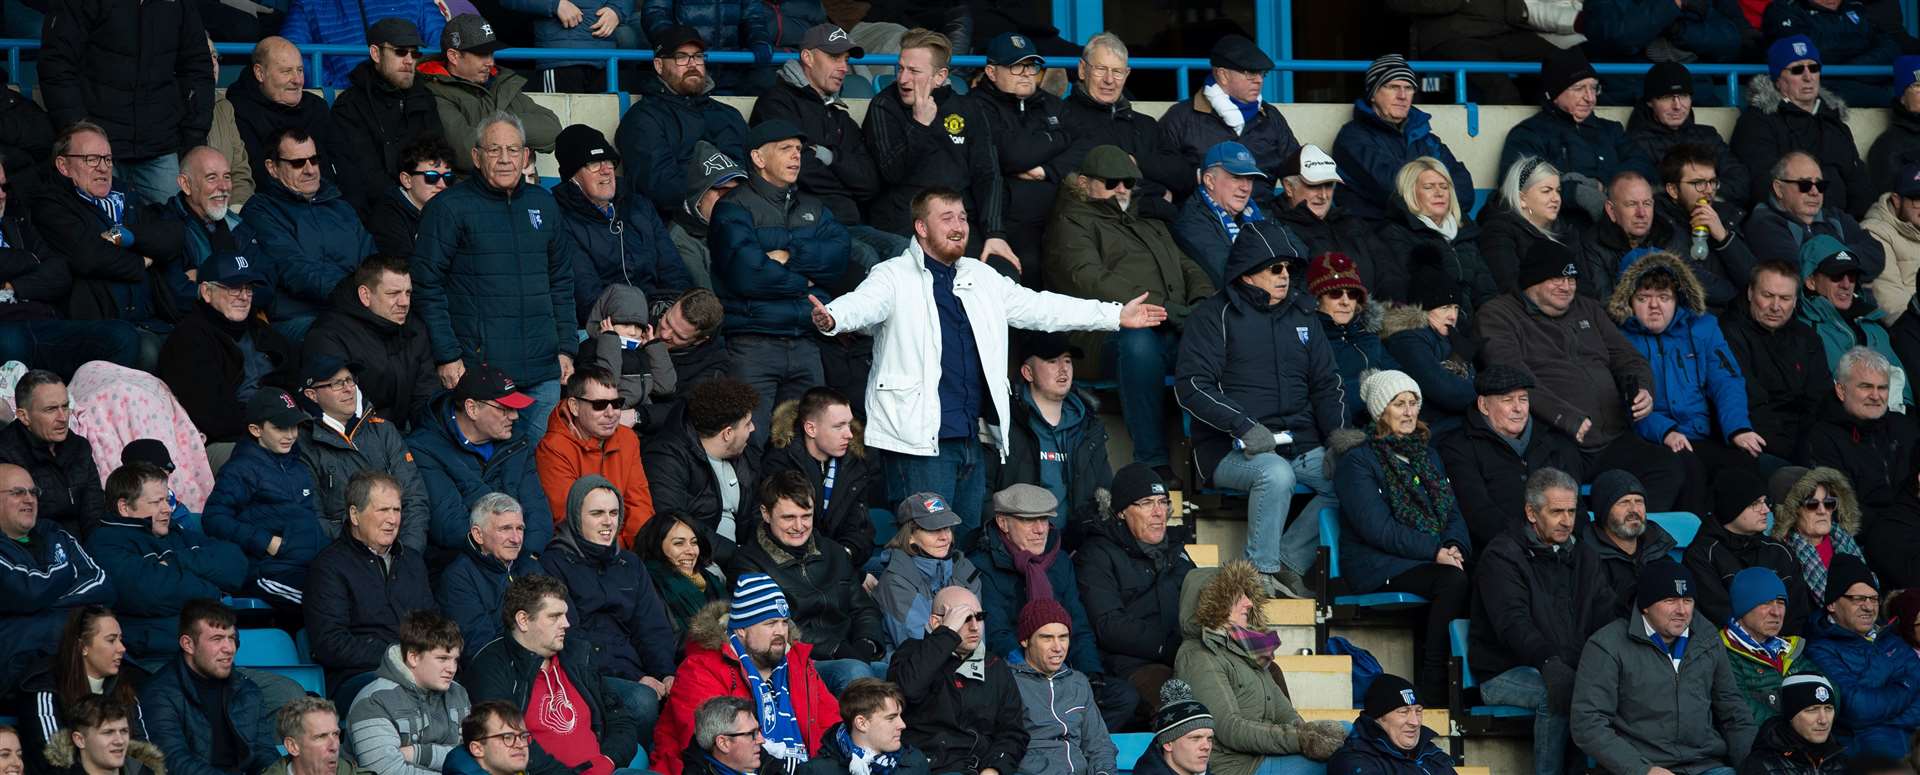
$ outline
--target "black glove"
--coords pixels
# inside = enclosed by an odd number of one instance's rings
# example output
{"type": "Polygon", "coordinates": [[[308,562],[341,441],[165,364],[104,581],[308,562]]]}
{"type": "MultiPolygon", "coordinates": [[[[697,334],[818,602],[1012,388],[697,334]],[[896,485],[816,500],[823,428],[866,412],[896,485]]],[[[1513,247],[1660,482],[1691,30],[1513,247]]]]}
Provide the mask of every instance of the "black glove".
{"type": "Polygon", "coordinates": [[[1570,707],[1575,683],[1575,670],[1560,660],[1555,658],[1549,660],[1541,666],[1540,671],[1546,687],[1549,707],[1557,713],[1566,713],[1570,707]]]}

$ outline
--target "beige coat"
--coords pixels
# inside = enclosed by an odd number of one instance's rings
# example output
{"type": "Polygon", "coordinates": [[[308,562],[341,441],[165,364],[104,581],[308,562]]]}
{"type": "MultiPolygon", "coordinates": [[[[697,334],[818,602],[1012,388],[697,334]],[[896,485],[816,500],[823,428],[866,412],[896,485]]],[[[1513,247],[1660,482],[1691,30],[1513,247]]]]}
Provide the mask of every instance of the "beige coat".
{"type": "Polygon", "coordinates": [[[1916,289],[1915,273],[1920,270],[1920,227],[1900,221],[1889,203],[1891,194],[1879,198],[1870,209],[1862,225],[1882,246],[1887,258],[1887,265],[1880,275],[1869,285],[1879,306],[1886,314],[1886,324],[1890,327],[1907,309],[1916,289]]]}

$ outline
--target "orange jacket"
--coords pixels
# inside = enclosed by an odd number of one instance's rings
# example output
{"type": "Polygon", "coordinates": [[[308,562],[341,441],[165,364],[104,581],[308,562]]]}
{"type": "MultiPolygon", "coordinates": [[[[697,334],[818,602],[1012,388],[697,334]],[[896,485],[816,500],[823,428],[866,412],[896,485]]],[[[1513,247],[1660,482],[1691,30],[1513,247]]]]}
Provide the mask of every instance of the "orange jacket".
{"type": "Polygon", "coordinates": [[[562,411],[566,406],[564,400],[549,416],[546,433],[536,448],[536,463],[539,479],[552,508],[556,526],[565,521],[568,490],[578,478],[587,474],[599,474],[611,481],[622,493],[625,510],[619,541],[621,547],[632,548],[634,536],[654,514],[649,482],[642,464],[640,441],[632,429],[622,426],[604,443],[579,437],[571,427],[570,420],[562,411]]]}

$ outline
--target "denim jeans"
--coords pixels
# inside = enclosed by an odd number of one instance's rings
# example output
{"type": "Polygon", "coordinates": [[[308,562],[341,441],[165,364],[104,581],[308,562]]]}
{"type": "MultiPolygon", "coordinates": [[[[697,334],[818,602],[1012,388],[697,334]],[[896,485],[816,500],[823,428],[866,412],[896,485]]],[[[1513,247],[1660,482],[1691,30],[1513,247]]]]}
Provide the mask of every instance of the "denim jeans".
{"type": "Polygon", "coordinates": [[[1324,450],[1316,448],[1289,461],[1274,453],[1264,453],[1250,459],[1240,452],[1230,452],[1221,459],[1214,472],[1214,481],[1221,486],[1247,491],[1249,495],[1246,557],[1257,570],[1271,573],[1283,568],[1304,575],[1313,563],[1319,541],[1318,513],[1324,508],[1339,506],[1331,483],[1324,473],[1324,450]],[[1285,527],[1296,485],[1305,485],[1315,496],[1291,527],[1285,527]]]}
{"type": "Polygon", "coordinates": [[[872,252],[871,263],[862,263],[862,268],[869,271],[877,264],[900,255],[906,251],[910,240],[905,236],[885,231],[863,224],[852,224],[847,226],[853,241],[856,257],[860,256],[860,248],[864,247],[872,252]]]}
{"type": "Polygon", "coordinates": [[[163,204],[180,191],[177,179],[180,169],[178,156],[169,152],[154,158],[140,161],[118,161],[115,169],[116,175],[130,190],[138,195],[143,203],[152,205],[163,204]]]}
{"type": "Polygon", "coordinates": [[[1165,382],[1178,341],[1172,331],[1161,329],[1123,329],[1109,335],[1105,347],[1107,371],[1116,378],[1124,423],[1133,442],[1133,462],[1157,466],[1168,464],[1168,451],[1165,436],[1165,382]]]}
{"type": "Polygon", "coordinates": [[[1570,737],[1569,720],[1567,716],[1549,712],[1547,690],[1539,670],[1532,667],[1515,667],[1481,683],[1480,694],[1486,704],[1516,706],[1534,710],[1533,753],[1535,775],[1558,775],[1564,770],[1570,737]]]}
{"type": "Polygon", "coordinates": [[[822,682],[829,692],[837,696],[854,680],[865,677],[869,678],[884,679],[889,665],[885,661],[871,663],[857,659],[834,659],[832,660],[818,660],[814,664],[822,682]]]}
{"type": "MultiPolygon", "coordinates": [[[[1314,762],[1301,755],[1267,756],[1261,759],[1259,766],[1254,770],[1254,775],[1322,775],[1328,771],[1323,763],[1314,762]]],[[[1149,750],[1148,755],[1153,755],[1155,751],[1149,750]]]]}
{"type": "Polygon", "coordinates": [[[661,699],[654,689],[640,682],[608,676],[605,680],[606,684],[619,698],[639,728],[639,740],[651,742],[654,726],[659,716],[661,705],[661,699]]]}
{"type": "Polygon", "coordinates": [[[880,459],[889,504],[897,504],[913,493],[932,492],[946,497],[950,508],[960,517],[962,524],[955,530],[955,546],[971,546],[967,542],[980,526],[987,495],[982,445],[974,437],[941,440],[937,456],[908,455],[880,450],[880,459]]]}
{"type": "Polygon", "coordinates": [[[772,409],[780,402],[801,397],[808,389],[826,383],[818,344],[812,338],[758,335],[738,335],[727,337],[727,346],[733,361],[734,376],[754,388],[759,395],[759,403],[753,413],[754,428],[749,441],[757,449],[763,449],[769,434],[772,409]]]}
{"type": "Polygon", "coordinates": [[[129,368],[139,368],[141,342],[136,327],[124,321],[112,320],[89,321],[40,320],[0,323],[0,363],[16,359],[32,368],[49,369],[70,380],[75,370],[87,362],[104,360],[129,368]]]}
{"type": "Polygon", "coordinates": [[[560,381],[556,379],[531,385],[521,386],[519,391],[533,398],[533,404],[526,409],[519,412],[518,423],[533,443],[537,444],[544,436],[549,416],[559,402],[562,386],[560,381]]]}

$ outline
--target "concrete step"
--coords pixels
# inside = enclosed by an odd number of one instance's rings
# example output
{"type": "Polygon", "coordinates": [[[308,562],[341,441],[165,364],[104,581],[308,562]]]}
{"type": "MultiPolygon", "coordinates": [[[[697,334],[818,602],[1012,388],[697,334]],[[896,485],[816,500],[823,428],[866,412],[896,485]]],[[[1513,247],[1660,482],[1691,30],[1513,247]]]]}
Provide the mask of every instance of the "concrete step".
{"type": "Polygon", "coordinates": [[[1216,544],[1191,544],[1186,546],[1186,550],[1189,557],[1197,566],[1202,568],[1217,567],[1221,564],[1220,549],[1216,544]]]}
{"type": "Polygon", "coordinates": [[[1276,655],[1275,662],[1284,672],[1293,703],[1297,709],[1331,709],[1352,712],[1352,687],[1351,662],[1350,657],[1312,654],[1308,655],[1285,653],[1286,644],[1282,643],[1283,652],[1276,655]]]}
{"type": "MultiPolygon", "coordinates": [[[[1480,772],[1524,773],[1533,771],[1533,758],[1530,738],[1478,737],[1467,737],[1465,743],[1465,760],[1480,772]]],[[[1469,772],[1469,767],[1455,768],[1462,774],[1469,772]]]]}

